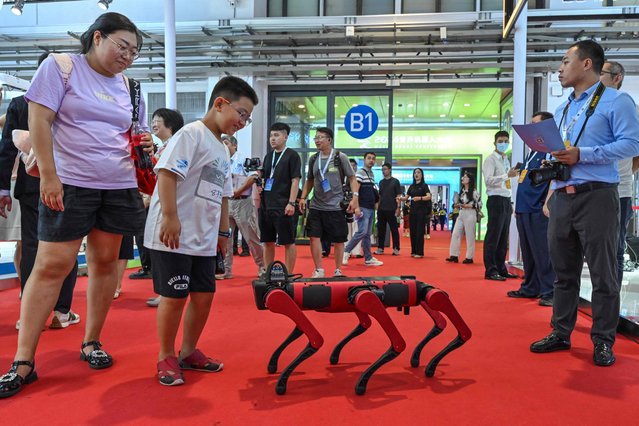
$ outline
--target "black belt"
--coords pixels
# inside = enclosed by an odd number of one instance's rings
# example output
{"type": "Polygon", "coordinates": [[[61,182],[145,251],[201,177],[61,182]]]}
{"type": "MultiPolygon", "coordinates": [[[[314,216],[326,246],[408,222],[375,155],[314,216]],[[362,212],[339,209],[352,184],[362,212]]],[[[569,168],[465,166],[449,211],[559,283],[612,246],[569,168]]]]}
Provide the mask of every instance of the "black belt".
{"type": "Polygon", "coordinates": [[[246,199],[250,197],[249,195],[242,195],[237,197],[233,197],[230,199],[234,200],[237,200],[246,199]]]}
{"type": "Polygon", "coordinates": [[[555,191],[559,192],[563,192],[569,194],[573,194],[586,192],[595,190],[600,189],[614,187],[618,185],[616,183],[596,182],[591,182],[578,185],[569,185],[565,187],[560,188],[555,191]]]}

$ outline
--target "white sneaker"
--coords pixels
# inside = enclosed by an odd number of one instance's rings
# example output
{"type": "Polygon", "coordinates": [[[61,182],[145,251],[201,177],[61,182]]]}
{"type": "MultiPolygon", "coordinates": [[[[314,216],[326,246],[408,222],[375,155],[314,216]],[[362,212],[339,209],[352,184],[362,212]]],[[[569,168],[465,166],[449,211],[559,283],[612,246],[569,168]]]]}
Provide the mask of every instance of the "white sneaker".
{"type": "Polygon", "coordinates": [[[66,315],[58,311],[54,311],[51,323],[48,328],[55,329],[62,329],[67,327],[70,325],[76,324],[80,322],[80,316],[76,314],[72,311],[69,311],[66,315]]]}
{"type": "Polygon", "coordinates": [[[325,272],[323,268],[318,268],[314,270],[311,276],[311,278],[321,278],[325,277],[325,272]]]}
{"type": "Polygon", "coordinates": [[[384,254],[384,250],[380,248],[378,248],[375,252],[375,254],[380,255],[384,254]]]}
{"type": "Polygon", "coordinates": [[[428,240],[432,239],[431,238],[430,234],[426,234],[426,237],[424,237],[428,240]]]}
{"type": "Polygon", "coordinates": [[[365,261],[364,264],[367,266],[380,266],[384,263],[378,260],[374,257],[371,257],[371,259],[365,261]]]}
{"type": "Polygon", "coordinates": [[[218,280],[224,280],[226,277],[226,275],[224,274],[215,274],[215,279],[218,280]]]}
{"type": "Polygon", "coordinates": [[[337,268],[334,273],[334,277],[342,277],[346,276],[342,273],[341,269],[337,268]]]}
{"type": "Polygon", "coordinates": [[[398,249],[393,249],[392,255],[395,256],[396,256],[400,255],[400,250],[398,249]]]}
{"type": "Polygon", "coordinates": [[[351,255],[352,254],[348,252],[344,252],[342,265],[348,265],[348,261],[351,255]]]}

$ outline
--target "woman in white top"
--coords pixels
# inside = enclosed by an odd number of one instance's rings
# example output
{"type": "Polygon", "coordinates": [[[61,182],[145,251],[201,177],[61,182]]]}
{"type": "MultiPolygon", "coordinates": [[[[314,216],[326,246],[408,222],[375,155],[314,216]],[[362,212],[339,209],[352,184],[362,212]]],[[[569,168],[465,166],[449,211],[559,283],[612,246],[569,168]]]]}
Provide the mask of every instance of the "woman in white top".
{"type": "Polygon", "coordinates": [[[475,250],[475,238],[477,218],[477,210],[481,208],[481,203],[480,194],[475,189],[475,183],[474,176],[468,172],[465,171],[461,179],[462,187],[459,194],[454,195],[454,206],[459,209],[459,214],[453,230],[450,246],[450,255],[445,261],[458,263],[462,236],[466,234],[466,257],[463,261],[464,264],[472,264],[475,250]]]}

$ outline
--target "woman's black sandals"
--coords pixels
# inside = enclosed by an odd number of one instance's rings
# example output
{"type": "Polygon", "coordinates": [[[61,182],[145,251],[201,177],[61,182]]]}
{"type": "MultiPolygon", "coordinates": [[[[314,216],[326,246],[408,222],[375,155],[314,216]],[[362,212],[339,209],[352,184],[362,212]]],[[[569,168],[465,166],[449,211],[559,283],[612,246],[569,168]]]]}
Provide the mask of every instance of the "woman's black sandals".
{"type": "Polygon", "coordinates": [[[90,341],[82,343],[80,359],[88,362],[90,368],[95,369],[103,369],[112,366],[113,362],[112,357],[107,353],[101,349],[102,344],[98,341],[90,341]],[[90,346],[94,347],[90,353],[86,354],[83,349],[90,346]]]}

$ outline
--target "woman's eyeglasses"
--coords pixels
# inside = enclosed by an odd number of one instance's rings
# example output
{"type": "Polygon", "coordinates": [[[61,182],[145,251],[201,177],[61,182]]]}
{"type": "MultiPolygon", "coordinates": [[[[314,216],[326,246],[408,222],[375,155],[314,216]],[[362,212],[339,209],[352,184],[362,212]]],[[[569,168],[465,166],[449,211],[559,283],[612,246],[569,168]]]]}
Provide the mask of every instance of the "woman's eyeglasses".
{"type": "Polygon", "coordinates": [[[128,58],[132,61],[133,61],[139,58],[139,52],[137,49],[133,49],[135,48],[130,49],[117,42],[108,36],[109,35],[104,34],[104,36],[108,39],[117,47],[120,54],[128,58]]]}

